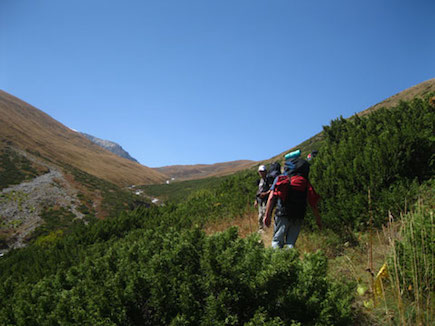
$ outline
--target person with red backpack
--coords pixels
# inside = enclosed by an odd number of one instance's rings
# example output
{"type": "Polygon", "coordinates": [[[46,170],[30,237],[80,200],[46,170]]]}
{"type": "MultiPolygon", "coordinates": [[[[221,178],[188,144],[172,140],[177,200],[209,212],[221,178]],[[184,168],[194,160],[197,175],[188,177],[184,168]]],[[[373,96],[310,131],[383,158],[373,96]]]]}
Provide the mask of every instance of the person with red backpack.
{"type": "Polygon", "coordinates": [[[317,204],[320,197],[315,191],[308,179],[310,166],[308,162],[300,157],[300,150],[285,155],[285,173],[276,177],[271,187],[266,209],[264,220],[264,225],[269,227],[271,222],[271,214],[274,207],[276,206],[274,222],[274,232],[272,242],[272,248],[293,248],[298,237],[306,211],[307,201],[308,201],[313,210],[318,227],[322,229],[322,224],[320,215],[318,211],[317,204]]]}

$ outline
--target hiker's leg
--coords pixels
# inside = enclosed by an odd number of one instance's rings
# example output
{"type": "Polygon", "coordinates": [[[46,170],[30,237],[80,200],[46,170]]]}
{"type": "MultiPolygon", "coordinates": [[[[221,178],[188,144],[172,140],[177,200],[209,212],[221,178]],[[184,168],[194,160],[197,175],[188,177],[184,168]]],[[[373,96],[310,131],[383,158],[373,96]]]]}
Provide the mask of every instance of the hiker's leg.
{"type": "Polygon", "coordinates": [[[263,230],[264,226],[264,224],[263,222],[266,210],[266,206],[267,202],[261,202],[258,206],[258,220],[259,230],[263,230]]]}
{"type": "Polygon", "coordinates": [[[275,216],[274,228],[274,232],[272,242],[272,248],[282,248],[284,244],[287,226],[288,224],[288,219],[284,217],[279,217],[275,216]]]}
{"type": "Polygon", "coordinates": [[[290,249],[290,248],[294,248],[296,241],[300,232],[303,220],[301,219],[291,219],[288,224],[288,229],[287,227],[286,234],[285,243],[284,247],[290,249]]]}

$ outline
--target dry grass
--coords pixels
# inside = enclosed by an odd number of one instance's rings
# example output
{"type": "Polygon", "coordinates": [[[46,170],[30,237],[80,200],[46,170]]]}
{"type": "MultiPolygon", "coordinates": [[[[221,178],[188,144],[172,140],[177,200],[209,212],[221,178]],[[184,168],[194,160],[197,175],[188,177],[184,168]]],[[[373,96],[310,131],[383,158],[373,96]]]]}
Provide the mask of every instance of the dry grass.
{"type": "MultiPolygon", "coordinates": [[[[208,223],[204,228],[204,231],[208,234],[213,234],[217,232],[221,232],[231,227],[236,226],[238,229],[240,238],[244,238],[258,232],[258,214],[255,210],[247,213],[242,216],[231,219],[227,219],[223,221],[217,221],[208,223]]],[[[261,238],[265,246],[266,247],[270,247],[273,233],[273,228],[266,228],[261,234],[261,238]]]]}
{"type": "Polygon", "coordinates": [[[231,219],[224,219],[224,221],[214,221],[209,223],[205,226],[204,231],[208,234],[213,234],[217,232],[221,232],[229,228],[234,226],[238,227],[239,231],[239,236],[243,238],[250,235],[258,230],[257,223],[257,214],[254,212],[249,212],[242,216],[231,219]]]}

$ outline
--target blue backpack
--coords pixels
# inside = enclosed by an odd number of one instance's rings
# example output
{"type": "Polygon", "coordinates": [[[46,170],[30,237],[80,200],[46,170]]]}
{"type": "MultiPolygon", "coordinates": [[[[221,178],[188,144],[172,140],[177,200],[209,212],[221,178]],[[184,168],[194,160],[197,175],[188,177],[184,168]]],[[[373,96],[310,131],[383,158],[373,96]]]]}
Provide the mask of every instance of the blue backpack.
{"type": "Polygon", "coordinates": [[[270,165],[268,172],[266,176],[266,180],[269,186],[270,187],[271,187],[276,177],[278,177],[281,173],[281,166],[279,162],[275,162],[270,165]]]}

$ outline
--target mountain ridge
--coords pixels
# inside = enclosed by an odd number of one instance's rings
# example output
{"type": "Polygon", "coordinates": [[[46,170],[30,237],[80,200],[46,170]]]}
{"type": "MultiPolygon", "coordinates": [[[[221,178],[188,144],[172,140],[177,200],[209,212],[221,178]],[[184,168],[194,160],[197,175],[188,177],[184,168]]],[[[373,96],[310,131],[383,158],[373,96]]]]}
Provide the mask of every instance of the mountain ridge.
{"type": "Polygon", "coordinates": [[[122,146],[115,142],[108,140],[102,139],[92,135],[82,132],[79,133],[84,136],[91,141],[96,144],[103,148],[104,148],[121,157],[140,164],[136,159],[131,156],[128,152],[124,150],[122,146]]]}
{"type": "Polygon", "coordinates": [[[3,141],[30,152],[35,152],[55,162],[64,162],[86,172],[121,186],[126,186],[132,184],[147,184],[163,182],[167,177],[160,173],[140,164],[121,158],[93,143],[85,137],[65,126],[42,111],[23,101],[5,92],[0,90],[0,135],[3,141]]]}

